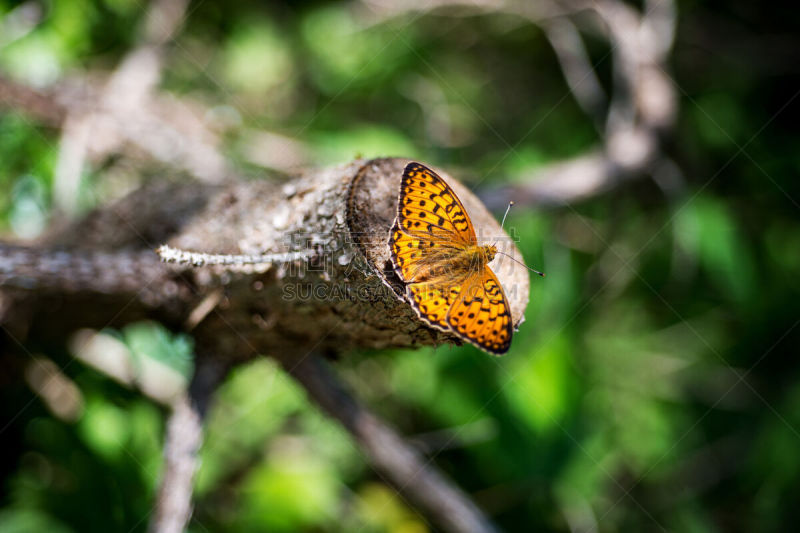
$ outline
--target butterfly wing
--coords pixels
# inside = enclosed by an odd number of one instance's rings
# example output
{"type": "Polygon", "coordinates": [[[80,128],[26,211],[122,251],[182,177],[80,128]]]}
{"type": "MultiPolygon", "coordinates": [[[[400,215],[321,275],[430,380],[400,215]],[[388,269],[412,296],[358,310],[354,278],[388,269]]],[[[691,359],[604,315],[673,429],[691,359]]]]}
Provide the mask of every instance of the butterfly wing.
{"type": "Polygon", "coordinates": [[[428,265],[437,257],[446,257],[446,249],[458,248],[477,243],[475,231],[461,202],[447,183],[432,170],[419,163],[412,162],[407,165],[403,173],[398,204],[398,213],[390,234],[391,257],[396,271],[404,282],[412,282],[424,262],[428,265]]]}
{"type": "Polygon", "coordinates": [[[447,320],[448,312],[458,298],[463,284],[461,280],[457,280],[450,284],[417,283],[411,283],[407,285],[407,295],[421,319],[433,327],[450,332],[451,328],[447,320]]]}
{"type": "Polygon", "coordinates": [[[508,303],[501,285],[492,270],[487,266],[480,271],[474,273],[464,282],[460,293],[453,303],[447,315],[447,323],[458,336],[486,351],[498,355],[504,354],[509,348],[513,332],[513,326],[508,303]]]}
{"type": "Polygon", "coordinates": [[[475,232],[463,206],[453,191],[435,172],[418,163],[408,163],[402,178],[397,215],[390,234],[391,259],[398,276],[405,282],[408,297],[421,319],[432,326],[452,333],[488,352],[500,355],[505,353],[510,345],[513,328],[508,304],[499,281],[487,265],[476,268],[450,261],[455,252],[477,243],[475,232]]]}

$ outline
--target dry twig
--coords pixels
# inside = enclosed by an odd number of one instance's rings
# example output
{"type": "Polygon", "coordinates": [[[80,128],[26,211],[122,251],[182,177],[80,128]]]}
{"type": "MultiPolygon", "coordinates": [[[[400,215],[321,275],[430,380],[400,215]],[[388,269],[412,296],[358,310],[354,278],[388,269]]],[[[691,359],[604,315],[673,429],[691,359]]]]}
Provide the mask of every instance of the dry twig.
{"type": "Polygon", "coordinates": [[[202,355],[198,360],[195,372],[187,393],[180,396],[174,401],[167,425],[164,449],[164,467],[155,506],[149,528],[150,533],[182,533],[191,519],[192,507],[193,480],[198,467],[198,456],[203,436],[203,423],[214,393],[227,373],[227,368],[218,364],[202,355]]]}
{"type": "Polygon", "coordinates": [[[552,0],[537,2],[519,2],[511,0],[486,0],[479,2],[459,0],[439,0],[435,2],[363,0],[365,18],[371,26],[415,11],[451,16],[502,13],[514,14],[542,27],[555,52],[572,95],[594,122],[601,135],[602,146],[585,154],[538,168],[518,184],[484,192],[482,198],[490,209],[502,209],[510,197],[529,205],[569,205],[603,193],[632,178],[647,175],[666,158],[662,155],[660,139],[673,125],[677,112],[677,100],[674,86],[666,74],[666,62],[673,43],[676,26],[674,0],[648,0],[641,11],[619,0],[552,0]],[[577,27],[593,33],[599,33],[609,41],[615,74],[609,102],[589,60],[577,27]]]}
{"type": "Polygon", "coordinates": [[[489,533],[496,530],[479,509],[448,479],[431,467],[431,463],[401,438],[396,431],[376,417],[350,395],[324,362],[314,355],[301,357],[278,357],[280,362],[288,373],[297,379],[316,403],[326,412],[341,422],[357,442],[374,468],[401,494],[445,531],[465,533],[489,533]]]}

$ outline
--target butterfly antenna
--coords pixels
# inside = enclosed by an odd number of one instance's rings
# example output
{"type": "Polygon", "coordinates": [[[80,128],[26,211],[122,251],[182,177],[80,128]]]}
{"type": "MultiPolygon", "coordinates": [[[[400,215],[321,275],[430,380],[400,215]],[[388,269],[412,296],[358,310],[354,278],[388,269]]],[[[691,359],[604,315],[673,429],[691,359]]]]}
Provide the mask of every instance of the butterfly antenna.
{"type": "MultiPolygon", "coordinates": [[[[523,263],[519,261],[512,256],[500,251],[495,252],[510,258],[513,261],[542,277],[545,277],[545,273],[539,271],[535,269],[529,267],[523,263]]],[[[511,200],[508,205],[502,220],[501,225],[501,231],[503,227],[511,208],[515,204],[511,200]]]]}
{"type": "Polygon", "coordinates": [[[505,221],[508,215],[511,208],[514,204],[513,200],[512,202],[511,200],[508,205],[502,220],[501,225],[501,229],[503,228],[505,221]]]}
{"type": "MultiPolygon", "coordinates": [[[[505,212],[501,222],[501,230],[503,229],[504,225],[504,224],[509,213],[510,209],[514,204],[514,202],[510,201],[505,212]]],[[[497,238],[492,245],[493,246],[497,245],[498,240],[497,238]]]]}
{"type": "Polygon", "coordinates": [[[546,277],[545,273],[541,272],[526,265],[512,256],[503,252],[499,251],[495,253],[502,255],[503,255],[509,258],[513,261],[519,264],[538,275],[542,277],[546,277]]]}

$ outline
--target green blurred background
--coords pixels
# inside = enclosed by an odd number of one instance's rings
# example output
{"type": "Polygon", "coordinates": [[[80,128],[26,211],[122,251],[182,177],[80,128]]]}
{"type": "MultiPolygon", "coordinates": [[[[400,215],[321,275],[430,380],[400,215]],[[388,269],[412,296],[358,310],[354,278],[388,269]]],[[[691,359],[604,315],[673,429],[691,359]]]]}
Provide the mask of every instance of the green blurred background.
{"type": "MultiPolygon", "coordinates": [[[[678,170],[674,188],[664,189],[648,174],[570,206],[545,209],[522,205],[509,216],[527,263],[547,272],[547,279],[534,278],[526,318],[507,356],[495,359],[469,346],[347,354],[335,366],[362,399],[434,459],[505,531],[788,531],[800,518],[800,310],[799,137],[794,115],[800,103],[800,12],[792,5],[687,0],[678,3],[678,27],[668,66],[678,87],[678,115],[663,149],[678,170]]],[[[540,27],[500,7],[478,14],[409,11],[377,18],[367,5],[331,2],[216,2],[190,2],[186,22],[168,49],[160,92],[207,108],[204,118],[222,138],[222,151],[238,171],[256,179],[281,179],[282,163],[264,152],[263,138],[289,143],[292,160],[304,165],[330,165],[362,156],[404,155],[446,169],[480,193],[521,181],[544,165],[579,155],[599,145],[601,136],[573,98],[552,49],[540,27]]],[[[267,359],[238,368],[225,383],[209,418],[191,532],[309,531],[422,532],[433,529],[370,469],[346,432],[308,403],[301,389],[267,359]]],[[[48,346],[35,353],[61,381],[72,407],[60,410],[36,391],[42,377],[28,371],[24,382],[0,376],[0,532],[145,531],[161,463],[165,409],[142,393],[73,358],[68,346],[48,346]]],[[[108,75],[138,40],[146,5],[140,0],[0,2],[0,76],[42,90],[71,79],[108,75]]],[[[55,219],[54,175],[61,133],[13,109],[0,108],[0,231],[5,239],[34,239],[55,219]]],[[[74,217],[171,171],[124,155],[84,167],[74,217]]],[[[192,339],[167,332],[157,324],[143,323],[105,332],[140,369],[151,359],[185,377],[192,369],[192,339]]],[[[601,83],[609,89],[613,75],[608,42],[588,35],[584,41],[601,83]]]]}

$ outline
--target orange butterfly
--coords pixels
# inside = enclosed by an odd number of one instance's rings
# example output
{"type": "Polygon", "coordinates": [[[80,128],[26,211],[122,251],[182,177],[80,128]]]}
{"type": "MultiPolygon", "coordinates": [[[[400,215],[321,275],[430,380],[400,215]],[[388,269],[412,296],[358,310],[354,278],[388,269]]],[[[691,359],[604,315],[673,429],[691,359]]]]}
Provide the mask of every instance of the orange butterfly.
{"type": "Polygon", "coordinates": [[[433,171],[421,164],[413,162],[406,166],[402,179],[396,218],[390,234],[391,257],[396,273],[406,284],[407,296],[420,318],[433,327],[451,333],[490,353],[500,355],[509,349],[513,332],[513,326],[508,303],[500,283],[488,265],[498,252],[495,245],[479,245],[473,225],[458,197],[446,182],[433,171]]]}

